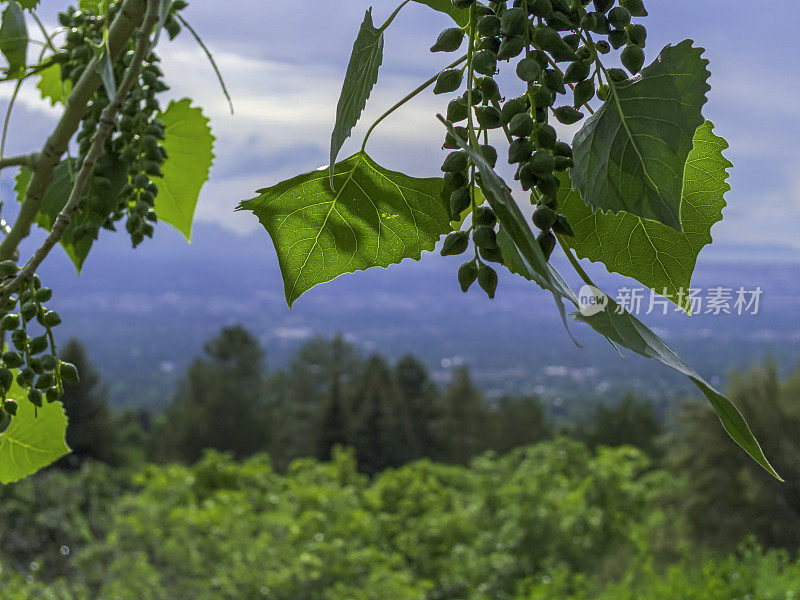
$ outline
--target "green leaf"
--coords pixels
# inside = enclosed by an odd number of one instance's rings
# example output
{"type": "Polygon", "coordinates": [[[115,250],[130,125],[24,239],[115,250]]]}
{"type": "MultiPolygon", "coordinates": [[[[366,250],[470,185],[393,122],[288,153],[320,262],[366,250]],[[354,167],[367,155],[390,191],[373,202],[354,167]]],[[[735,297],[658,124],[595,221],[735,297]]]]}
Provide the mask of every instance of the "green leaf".
{"type": "Polygon", "coordinates": [[[165,124],[165,138],[162,143],[169,157],[162,166],[163,178],[154,177],[153,181],[158,185],[159,191],[155,203],[155,209],[160,220],[170,224],[180,231],[190,240],[194,215],[201,189],[207,180],[215,157],[213,152],[215,139],[209,126],[209,119],[204,116],[200,108],[192,107],[190,98],[177,101],[172,101],[164,112],[157,116],[165,124]]]}
{"type": "Polygon", "coordinates": [[[467,25],[469,21],[469,9],[460,9],[455,7],[450,0],[413,0],[419,3],[426,5],[435,10],[441,12],[448,14],[459,26],[463,27],[467,25]]]}
{"type": "Polygon", "coordinates": [[[330,182],[333,187],[334,167],[339,152],[358,121],[377,79],[383,56],[384,38],[382,30],[376,29],[373,24],[371,8],[366,13],[351,54],[337,108],[336,120],[331,139],[330,160],[330,182]]]}
{"type": "Polygon", "coordinates": [[[22,9],[16,0],[9,0],[8,5],[2,14],[2,21],[0,25],[0,51],[5,57],[8,64],[7,75],[11,77],[18,77],[24,73],[27,62],[28,33],[22,9]]]}
{"type": "Polygon", "coordinates": [[[259,191],[259,197],[241,203],[237,210],[252,210],[273,239],[284,281],[285,295],[290,308],[299,296],[314,286],[331,280],[342,274],[399,263],[406,258],[420,259],[422,251],[432,251],[439,237],[450,231],[448,208],[441,196],[442,180],[438,178],[419,179],[388,170],[375,163],[365,152],[360,152],[334,166],[335,192],[331,189],[325,169],[301,175],[259,191]]]}
{"type": "Polygon", "coordinates": [[[18,2],[23,9],[31,10],[31,11],[36,9],[40,1],[41,0],[18,0],[18,2]]]}
{"type": "MultiPolygon", "coordinates": [[[[96,193],[91,182],[88,192],[82,202],[82,210],[74,214],[60,242],[79,273],[103,224],[116,207],[121,189],[127,182],[126,168],[114,153],[105,153],[100,160],[100,167],[110,180],[111,188],[96,193]]],[[[45,192],[36,220],[38,226],[48,231],[52,229],[58,215],[68,201],[76,174],[76,163],[74,158],[60,163],[55,167],[52,181],[45,192]]],[[[32,171],[23,166],[17,175],[14,188],[17,194],[18,201],[23,202],[32,171]]]]}
{"type": "Polygon", "coordinates": [[[563,241],[573,249],[579,257],[604,263],[609,270],[635,279],[647,287],[665,296],[689,313],[691,304],[688,296],[693,272],[700,252],[704,246],[712,242],[711,227],[723,218],[722,211],[725,206],[724,194],[731,189],[727,181],[729,168],[733,166],[722,154],[728,147],[727,141],[713,133],[713,124],[707,121],[695,131],[693,148],[688,157],[683,184],[681,218],[683,234],[656,221],[644,220],[627,212],[613,213],[594,212],[581,198],[580,192],[571,189],[568,175],[563,175],[559,199],[560,211],[567,216],[575,233],[575,237],[564,237],[563,241]]]}
{"type": "Polygon", "coordinates": [[[6,431],[0,434],[0,483],[5,484],[13,483],[49,465],[70,452],[65,440],[67,420],[61,402],[47,403],[37,410],[27,399],[27,394],[15,383],[7,396],[18,402],[18,410],[6,431]]]}
{"type": "Polygon", "coordinates": [[[51,106],[58,104],[64,104],[71,90],[71,81],[62,82],[61,75],[61,66],[58,64],[54,64],[39,73],[40,78],[36,86],[40,91],[42,98],[50,101],[51,106]]]}
{"type": "Polygon", "coordinates": [[[668,45],[653,63],[633,79],[613,84],[609,98],[597,113],[588,119],[573,141],[575,166],[572,170],[573,185],[593,209],[614,212],[625,211],[645,219],[655,220],[681,232],[681,198],[684,170],[695,132],[703,122],[701,110],[706,101],[708,71],[708,61],[702,58],[703,49],[692,47],[692,42],[688,40],[674,46],[668,45]]]}
{"type": "Polygon", "coordinates": [[[612,341],[648,358],[652,358],[685,375],[701,390],[711,404],[725,429],[733,440],[740,446],[758,463],[773,476],[782,480],[766,458],[761,447],[743,416],[732,402],[712,387],[662,340],[633,315],[624,310],[610,297],[606,296],[606,309],[592,316],[576,313],[576,320],[587,323],[594,329],[612,341]]]}

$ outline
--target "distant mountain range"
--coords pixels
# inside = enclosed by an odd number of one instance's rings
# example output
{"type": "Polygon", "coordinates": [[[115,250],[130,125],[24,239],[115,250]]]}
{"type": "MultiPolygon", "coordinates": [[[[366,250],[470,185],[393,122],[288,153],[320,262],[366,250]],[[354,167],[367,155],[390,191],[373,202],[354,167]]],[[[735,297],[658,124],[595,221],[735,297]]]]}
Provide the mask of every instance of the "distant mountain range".
{"type": "MultiPolygon", "coordinates": [[[[384,271],[379,269],[348,275],[306,293],[290,312],[285,303],[280,274],[271,241],[262,229],[241,237],[213,225],[198,224],[191,245],[169,227],[160,226],[155,238],[133,251],[126,236],[103,233],[78,278],[63,252],[57,251],[42,271],[43,278],[57,291],[52,305],[65,317],[60,337],[76,336],[88,346],[91,357],[108,384],[117,405],[160,407],[166,402],[186,366],[202,349],[202,344],[224,325],[243,322],[258,336],[267,351],[271,369],[282,366],[303,341],[313,336],[342,333],[366,353],[376,351],[395,359],[408,351],[422,357],[439,381],[446,381],[453,366],[470,365],[479,384],[490,394],[533,393],[548,397],[555,407],[581,399],[622,394],[627,390],[659,399],[692,392],[684,380],[658,364],[635,357],[619,358],[606,341],[575,323],[571,328],[584,348],[577,348],[566,334],[548,295],[518,277],[502,277],[495,302],[476,291],[464,296],[458,289],[455,273],[461,261],[427,254],[419,264],[408,261],[384,271]]],[[[753,288],[760,285],[763,290],[759,316],[657,316],[643,317],[711,381],[721,383],[731,369],[742,368],[772,352],[786,370],[800,357],[800,286],[796,253],[787,249],[759,249],[759,253],[735,248],[711,248],[702,257],[694,282],[699,287],[724,286],[753,288]],[[781,260],[769,267],[758,258],[778,255],[781,260]]],[[[607,275],[601,265],[592,265],[594,274],[610,293],[629,281],[607,275]]]]}

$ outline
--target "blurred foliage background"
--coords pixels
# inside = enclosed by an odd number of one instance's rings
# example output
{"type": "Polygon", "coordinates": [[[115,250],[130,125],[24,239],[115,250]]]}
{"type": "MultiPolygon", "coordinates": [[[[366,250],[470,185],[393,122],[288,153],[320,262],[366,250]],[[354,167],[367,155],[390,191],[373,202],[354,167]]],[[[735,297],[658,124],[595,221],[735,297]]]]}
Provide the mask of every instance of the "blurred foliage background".
{"type": "Polygon", "coordinates": [[[108,406],[106,388],[77,340],[64,347],[65,359],[78,365],[83,382],[69,389],[64,403],[71,420],[67,439],[75,451],[49,470],[0,490],[0,595],[5,599],[146,599],[403,600],[553,600],[714,599],[789,600],[800,597],[800,440],[800,369],[783,381],[771,361],[734,376],[728,392],[747,416],[787,484],[774,482],[733,445],[703,402],[689,398],[658,407],[628,395],[615,404],[598,406],[579,422],[552,418],[536,397],[485,398],[462,368],[444,389],[434,384],[422,362],[409,355],[392,364],[379,355],[363,356],[342,338],[311,340],[283,370],[267,371],[265,352],[246,329],[230,326],[209,342],[189,368],[168,409],[157,416],[143,411],[117,413],[108,406]]]}

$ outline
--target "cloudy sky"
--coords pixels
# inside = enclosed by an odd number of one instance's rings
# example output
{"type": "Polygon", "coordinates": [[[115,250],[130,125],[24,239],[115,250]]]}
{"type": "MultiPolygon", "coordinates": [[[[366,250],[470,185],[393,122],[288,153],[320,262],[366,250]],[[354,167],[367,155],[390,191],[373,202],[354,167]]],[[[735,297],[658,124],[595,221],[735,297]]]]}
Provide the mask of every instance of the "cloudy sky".
{"type": "MultiPolygon", "coordinates": [[[[161,51],[165,70],[176,97],[190,96],[208,112],[218,138],[217,161],[198,208],[199,220],[217,222],[236,232],[247,232],[258,225],[252,215],[232,213],[234,207],[258,188],[325,164],[338,95],[352,44],[368,4],[363,0],[311,0],[299,2],[246,0],[225,3],[195,0],[184,13],[215,53],[234,100],[236,113],[231,116],[203,54],[187,34],[161,51]]],[[[796,106],[800,93],[800,70],[796,66],[793,47],[798,27],[790,0],[777,0],[767,9],[753,3],[716,0],[649,0],[648,63],[665,44],[691,38],[707,49],[712,71],[712,92],[704,113],[731,144],[728,156],[735,164],[724,222],[713,229],[714,238],[724,249],[760,248],[761,255],[780,247],[784,256],[800,252],[800,119],[796,106]]],[[[414,2],[403,11],[387,34],[385,61],[378,84],[363,120],[366,124],[396,100],[447,63],[450,56],[433,55],[427,50],[440,30],[449,25],[448,18],[414,2]]],[[[372,139],[369,149],[374,158],[388,167],[423,177],[438,173],[442,132],[434,114],[445,109],[447,101],[428,93],[387,121],[372,139]]],[[[33,139],[44,133],[53,113],[35,106],[35,89],[22,93],[22,107],[12,128],[11,151],[27,149],[33,139]],[[38,122],[25,116],[50,115],[38,122]]],[[[374,21],[380,23],[392,12],[398,1],[373,0],[374,21]]],[[[50,15],[65,3],[57,0],[43,0],[40,15],[50,15]]],[[[365,129],[362,123],[353,136],[359,141],[365,129]]],[[[358,147],[351,140],[341,156],[358,147]]]]}

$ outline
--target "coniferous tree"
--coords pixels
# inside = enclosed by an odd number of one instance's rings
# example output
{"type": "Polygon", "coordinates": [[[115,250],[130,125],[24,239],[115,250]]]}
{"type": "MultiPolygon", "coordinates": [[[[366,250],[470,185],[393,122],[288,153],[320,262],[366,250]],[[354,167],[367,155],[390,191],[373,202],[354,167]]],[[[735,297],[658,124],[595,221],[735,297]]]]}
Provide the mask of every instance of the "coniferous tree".
{"type": "Polygon", "coordinates": [[[489,420],[489,414],[480,391],[472,382],[469,370],[467,367],[458,369],[454,372],[452,381],[444,392],[442,403],[442,414],[437,424],[437,433],[443,447],[439,458],[444,461],[460,464],[465,464],[473,457],[488,447],[492,432],[489,420]]]}
{"type": "Polygon", "coordinates": [[[426,456],[431,456],[440,449],[434,428],[440,411],[438,393],[429,376],[428,370],[422,362],[412,355],[406,355],[399,360],[395,366],[394,373],[401,401],[410,421],[410,430],[408,434],[408,459],[412,460],[426,456]]]}
{"type": "Polygon", "coordinates": [[[114,426],[114,416],[108,404],[108,392],[99,375],[90,362],[84,346],[75,339],[70,339],[60,350],[61,359],[73,363],[80,373],[80,381],[76,384],[65,384],[62,402],[69,421],[65,439],[73,452],[55,463],[62,468],[76,468],[88,458],[116,465],[119,458],[115,449],[114,426]]]}

